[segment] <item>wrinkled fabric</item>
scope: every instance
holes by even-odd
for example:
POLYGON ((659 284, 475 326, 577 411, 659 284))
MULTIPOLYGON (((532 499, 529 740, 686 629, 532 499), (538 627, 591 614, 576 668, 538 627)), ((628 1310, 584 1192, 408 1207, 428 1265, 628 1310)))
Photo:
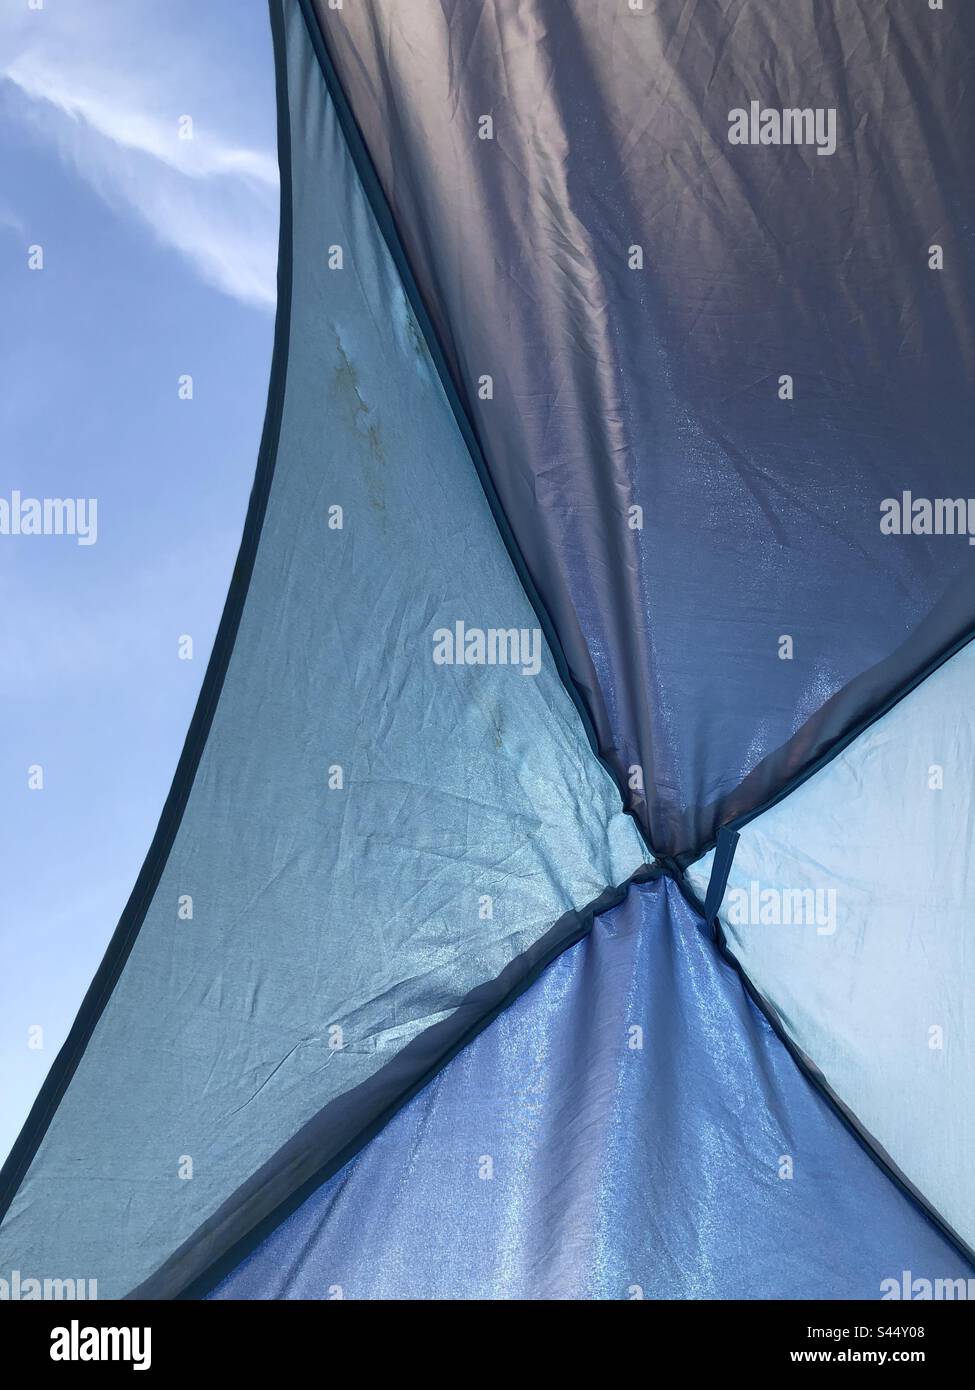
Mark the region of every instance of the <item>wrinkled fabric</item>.
MULTIPOLYGON (((0 1228, 0 1265, 43 1276, 96 1278, 101 1295, 169 1297, 204 1284, 312 1188, 314 1193, 228 1276, 219 1297, 879 1297, 888 1285, 968 1277, 964 1258, 878 1165, 793 1062, 672 882, 641 886, 562 957, 647 857, 586 727, 669 873, 700 855, 722 824, 765 806, 967 636, 975 616, 975 558, 965 534, 971 432, 972 270, 961 245, 972 207, 970 65, 974 12, 805 0, 783 7, 610 0, 422 0, 329 8, 322 0, 271 0, 293 157, 293 244, 281 248, 292 301, 278 460, 243 618, 192 789, 131 952, 0 1228), (836 146, 729 143, 729 114, 752 104, 833 112, 836 146), (961 535, 917 525, 909 497, 939 499, 961 535), (466 1041, 470 1046, 366 1148, 361 1144, 466 1041), (880 523, 888 499, 905 499, 906 534, 886 534, 880 523), (537 985, 473 1043, 476 1032, 553 958, 537 985), (344 123, 347 96, 375 170, 344 123)), ((837 883, 852 885, 846 935, 728 939, 798 1045, 938 1215, 964 1233, 971 1217, 965 1075, 966 873, 941 853, 968 854, 966 794, 880 834, 917 797, 916 739, 895 771, 869 742, 748 827, 735 870, 815 892, 830 854, 856 846, 837 883), (913 871, 933 841, 938 880, 913 871)), ((971 780, 967 731, 948 744, 960 688, 930 715, 955 779, 971 780)))
POLYGON ((313 0, 318 22, 379 177, 525 566, 553 621, 600 745, 656 851, 690 861, 713 842, 718 825, 763 805, 975 625, 975 555, 964 536, 880 533, 885 499, 967 499, 972 493, 975 267, 965 242, 975 203, 972 82, 975 6, 796 0, 784 5, 610 0, 379 0, 337 8, 313 0), (805 109, 835 115, 835 147, 731 144, 729 113, 755 101, 762 110, 805 109))
MULTIPOLYGON (((973 820, 975 646, 970 644, 780 804, 743 827, 719 915, 730 949, 832 1089, 936 1212, 970 1247, 975 1245, 975 1033, 970 1002, 975 995, 973 820)), ((687 873, 698 892, 704 893, 711 871, 711 854, 687 873)))
POLYGON ((631 890, 625 903, 598 919, 589 938, 571 948, 343 1170, 315 1193, 213 1291, 217 1299, 378 1299, 881 1298, 884 1280, 968 1278, 975 1273, 864 1151, 801 1075, 728 966, 721 961, 672 882, 660 880, 631 890))
MULTIPOLYGON (((361 1088, 551 932, 641 866, 645 851, 610 778, 596 759, 543 643, 537 674, 516 665, 436 665, 433 640, 439 628, 538 630, 342 139, 297 5, 284 4, 293 160, 293 298, 284 407, 277 462, 249 593, 214 720, 179 830, 129 959, 0 1230, 0 1267, 38 1276, 96 1278, 101 1298, 123 1296, 149 1277, 322 1109, 361 1088), (335 246, 344 252, 342 269, 328 266, 335 246)), ((302 1160, 321 1165, 355 1136, 332 1128, 302 1160)), ((264 1212, 251 1204, 221 1241, 264 1212)), ((208 1234, 200 1259, 221 1254, 208 1234)))

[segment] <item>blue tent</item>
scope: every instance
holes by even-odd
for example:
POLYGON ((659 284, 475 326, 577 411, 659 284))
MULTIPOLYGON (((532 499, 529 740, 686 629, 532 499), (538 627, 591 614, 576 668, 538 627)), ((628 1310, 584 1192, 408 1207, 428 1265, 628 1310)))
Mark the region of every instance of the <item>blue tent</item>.
POLYGON ((975 654, 975 499, 968 498, 973 428, 973 9, 870 0, 689 5, 683 0, 270 0, 278 89, 281 210, 277 322, 265 428, 240 552, 202 692, 156 835, 106 956, 0 1179, 0 1266, 96 1277, 103 1298, 882 1298, 909 1279, 975 1278, 975 1028, 970 1011, 975 654))

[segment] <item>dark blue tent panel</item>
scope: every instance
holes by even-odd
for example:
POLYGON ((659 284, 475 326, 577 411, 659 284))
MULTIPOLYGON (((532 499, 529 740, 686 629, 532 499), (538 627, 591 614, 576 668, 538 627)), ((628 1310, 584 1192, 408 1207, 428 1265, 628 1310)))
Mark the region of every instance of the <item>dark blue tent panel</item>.
POLYGON ((975 107, 968 92, 975 53, 975 6, 951 3, 941 12, 901 0, 789 0, 788 5, 609 0, 379 0, 337 8, 308 0, 361 130, 529 574, 550 614, 600 744, 658 854, 696 858, 726 820, 755 811, 975 627, 975 554, 963 536, 882 533, 886 499, 966 499, 972 490, 975 267, 967 240, 975 194, 975 107), (806 143, 731 143, 734 111, 749 114, 749 138, 808 136, 806 143), (782 111, 809 112, 809 122, 783 124, 782 111), (778 118, 754 122, 752 104, 778 118))

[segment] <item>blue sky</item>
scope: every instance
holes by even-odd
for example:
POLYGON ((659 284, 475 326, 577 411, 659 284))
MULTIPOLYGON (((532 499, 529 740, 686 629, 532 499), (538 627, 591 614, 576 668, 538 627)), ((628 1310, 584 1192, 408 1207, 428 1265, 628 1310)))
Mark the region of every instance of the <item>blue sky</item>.
POLYGON ((238 545, 262 426, 272 341, 278 210, 273 64, 266 8, 260 0, 72 0, 6 0, 0 15, 0 289, 4 390, 0 399, 0 496, 97 498, 97 542, 83 547, 73 535, 0 536, 0 933, 0 1158, 6 1154, 68 1029, 142 864, 173 774, 207 661, 238 545), (43 246, 43 270, 28 269, 29 246, 43 246), (28 767, 43 767, 43 790, 29 790, 28 767), (194 638, 193 661, 178 659, 182 635, 194 638), (179 399, 179 378, 193 376, 193 400, 179 399), (184 116, 192 117, 192 140, 179 138, 184 116), (27 1045, 39 1025, 44 1047, 27 1045))

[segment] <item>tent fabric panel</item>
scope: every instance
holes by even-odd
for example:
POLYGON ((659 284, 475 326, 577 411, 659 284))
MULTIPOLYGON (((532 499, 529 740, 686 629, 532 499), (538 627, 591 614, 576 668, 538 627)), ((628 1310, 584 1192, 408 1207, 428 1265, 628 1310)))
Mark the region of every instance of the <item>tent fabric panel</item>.
POLYGON ((619 0, 488 0, 476 6, 430 0, 333 8, 324 0, 302 0, 315 16, 367 146, 525 564, 552 621, 606 757, 656 852, 688 863, 713 843, 720 824, 763 807, 975 629, 975 556, 962 535, 881 533, 881 503, 890 498, 965 499, 970 491, 975 270, 962 245, 975 203, 975 171, 965 155, 975 133, 969 71, 975 50, 975 9, 797 0, 785 10, 661 1, 635 9, 619 0), (824 142, 731 144, 730 115, 755 101, 762 110, 822 117, 824 142))
POLYGON ((598 919, 591 934, 552 964, 539 981, 446 1068, 355 1160, 324 1185, 212 1292, 216 1299, 402 1299, 881 1298, 886 1278, 970 1278, 973 1271, 909 1198, 893 1185, 799 1071, 728 965, 717 956, 698 916, 669 879, 632 887, 625 901, 598 919))
MULTIPOLYGON (((965 1243, 975 1246, 975 1181, 969 1156, 975 1139, 975 1036, 968 1002, 975 991, 975 956, 971 943, 971 905, 975 897, 975 867, 972 862, 975 645, 968 645, 848 747, 843 753, 776 806, 742 828, 719 915, 727 946, 776 1013, 789 1035, 820 1071, 826 1082, 898 1168, 965 1243)), ((690 883, 703 895, 714 862, 711 853, 687 871, 690 883)))
MULTIPOLYGON (((366 1145, 415 1094, 535 980, 552 960, 589 932, 595 916, 622 900, 630 885, 604 892, 586 911, 569 913, 523 954, 511 960, 496 979, 471 991, 453 1012, 412 1039, 392 1059, 360 1085, 335 1098, 297 1132, 217 1209, 150 1278, 133 1290, 132 1299, 197 1298, 206 1293, 312 1193, 366 1145)), ((631 882, 649 880, 660 872, 650 867, 640 870, 631 882)))

